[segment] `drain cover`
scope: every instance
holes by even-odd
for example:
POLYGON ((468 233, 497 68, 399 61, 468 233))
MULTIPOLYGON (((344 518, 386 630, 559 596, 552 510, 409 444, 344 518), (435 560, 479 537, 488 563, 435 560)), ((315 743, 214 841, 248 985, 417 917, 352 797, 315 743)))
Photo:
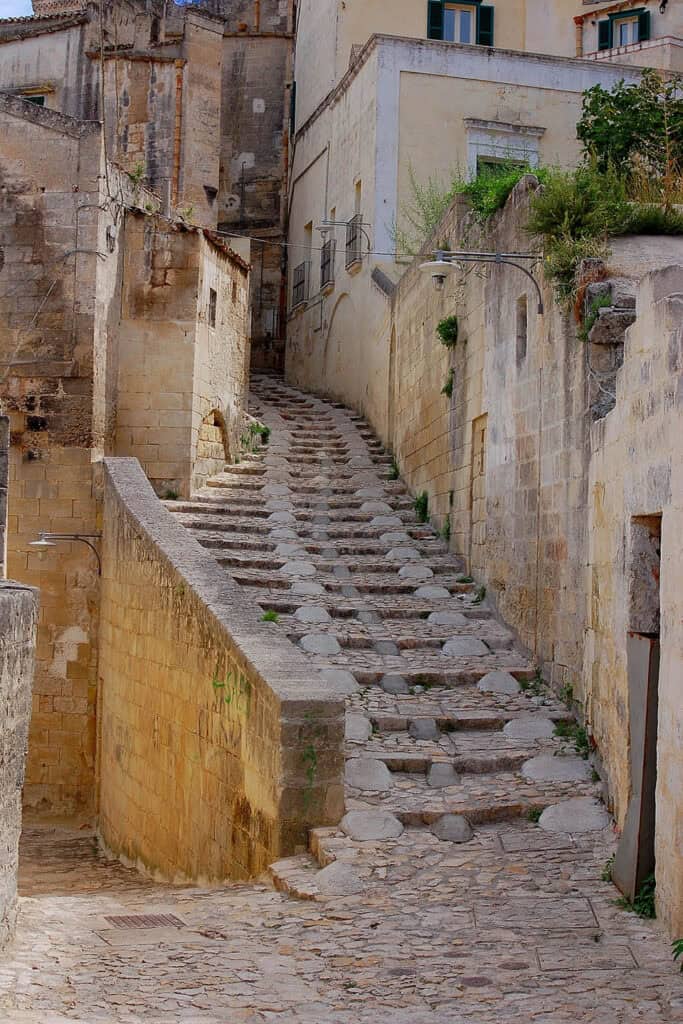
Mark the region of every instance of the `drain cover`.
POLYGON ((105 916, 105 920, 115 928, 122 929, 150 929, 168 927, 179 929, 187 927, 183 921, 171 914, 161 914, 158 915, 105 916))

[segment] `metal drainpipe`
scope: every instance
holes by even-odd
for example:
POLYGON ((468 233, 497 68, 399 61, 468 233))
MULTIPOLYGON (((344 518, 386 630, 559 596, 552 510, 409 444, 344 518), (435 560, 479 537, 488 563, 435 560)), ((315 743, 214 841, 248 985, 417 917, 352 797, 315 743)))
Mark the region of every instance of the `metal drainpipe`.
POLYGON ((254 7, 254 30, 257 34, 260 30, 260 11, 261 5, 260 0, 255 0, 254 7))
POLYGON ((183 76, 184 60, 175 60, 176 74, 176 95, 174 137, 173 172, 171 195, 172 208, 176 206, 178 201, 181 164, 182 122, 183 76))

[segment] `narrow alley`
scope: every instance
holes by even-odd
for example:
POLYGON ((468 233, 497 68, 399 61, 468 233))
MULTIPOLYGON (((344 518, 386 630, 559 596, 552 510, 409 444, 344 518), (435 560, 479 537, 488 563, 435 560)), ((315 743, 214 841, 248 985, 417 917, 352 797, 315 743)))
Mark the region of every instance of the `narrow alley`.
POLYGON ((190 501, 168 501, 168 507, 259 605, 274 631, 282 631, 310 657, 311 666, 347 688, 346 815, 340 828, 313 831, 310 851, 273 865, 268 879, 210 890, 157 884, 101 854, 91 830, 26 826, 22 846, 19 933, 0 970, 0 1017, 10 1023, 223 1024, 276 1021, 286 1024, 483 1024, 518 1021, 540 1024, 670 1024, 683 1018, 681 979, 657 926, 621 909, 607 872, 616 841, 597 775, 565 734, 570 712, 537 682, 535 673, 431 527, 418 522, 409 494, 363 419, 346 409, 286 387, 276 375, 253 378, 250 412, 271 429, 270 442, 217 476, 190 501))

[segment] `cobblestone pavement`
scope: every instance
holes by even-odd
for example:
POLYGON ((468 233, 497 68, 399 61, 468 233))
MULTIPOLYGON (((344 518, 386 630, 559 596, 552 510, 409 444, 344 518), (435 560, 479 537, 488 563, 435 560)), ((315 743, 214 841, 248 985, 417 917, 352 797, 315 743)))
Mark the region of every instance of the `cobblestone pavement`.
POLYGON ((554 729, 568 718, 566 708, 539 686, 508 632, 498 624, 431 529, 417 522, 409 496, 364 421, 346 410, 287 388, 274 376, 256 378, 251 410, 273 430, 268 448, 230 468, 191 501, 168 505, 255 599, 328 679, 343 680, 347 688, 347 815, 339 829, 315 830, 308 852, 273 865, 268 880, 207 890, 159 885, 98 854, 94 836, 87 831, 27 829, 23 839, 20 934, 0 967, 0 1021, 51 1024, 65 1021, 224 1024, 274 1021, 301 1024, 621 1024, 683 1021, 683 985, 658 927, 616 907, 616 890, 600 877, 616 841, 592 769, 554 729))

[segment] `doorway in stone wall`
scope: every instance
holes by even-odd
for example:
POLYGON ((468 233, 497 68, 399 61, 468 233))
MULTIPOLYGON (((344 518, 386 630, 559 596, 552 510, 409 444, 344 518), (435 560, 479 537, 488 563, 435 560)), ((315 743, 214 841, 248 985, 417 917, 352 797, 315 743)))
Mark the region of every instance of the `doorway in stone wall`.
POLYGON ((625 824, 613 867, 613 880, 626 897, 632 900, 655 873, 656 790, 657 768, 658 694, 660 651, 660 612, 661 514, 632 518, 630 525, 630 559, 628 575, 629 619, 626 639, 629 706, 631 792, 625 824))
POLYGON ((472 573, 485 568, 486 522, 486 471, 487 449, 487 426, 488 416, 485 414, 472 421, 472 461, 470 507, 470 566, 472 573))
POLYGON ((396 398, 396 347, 397 347, 395 326, 392 326, 390 345, 389 368, 388 409, 388 437, 389 445, 393 448, 395 441, 395 420, 396 398))

